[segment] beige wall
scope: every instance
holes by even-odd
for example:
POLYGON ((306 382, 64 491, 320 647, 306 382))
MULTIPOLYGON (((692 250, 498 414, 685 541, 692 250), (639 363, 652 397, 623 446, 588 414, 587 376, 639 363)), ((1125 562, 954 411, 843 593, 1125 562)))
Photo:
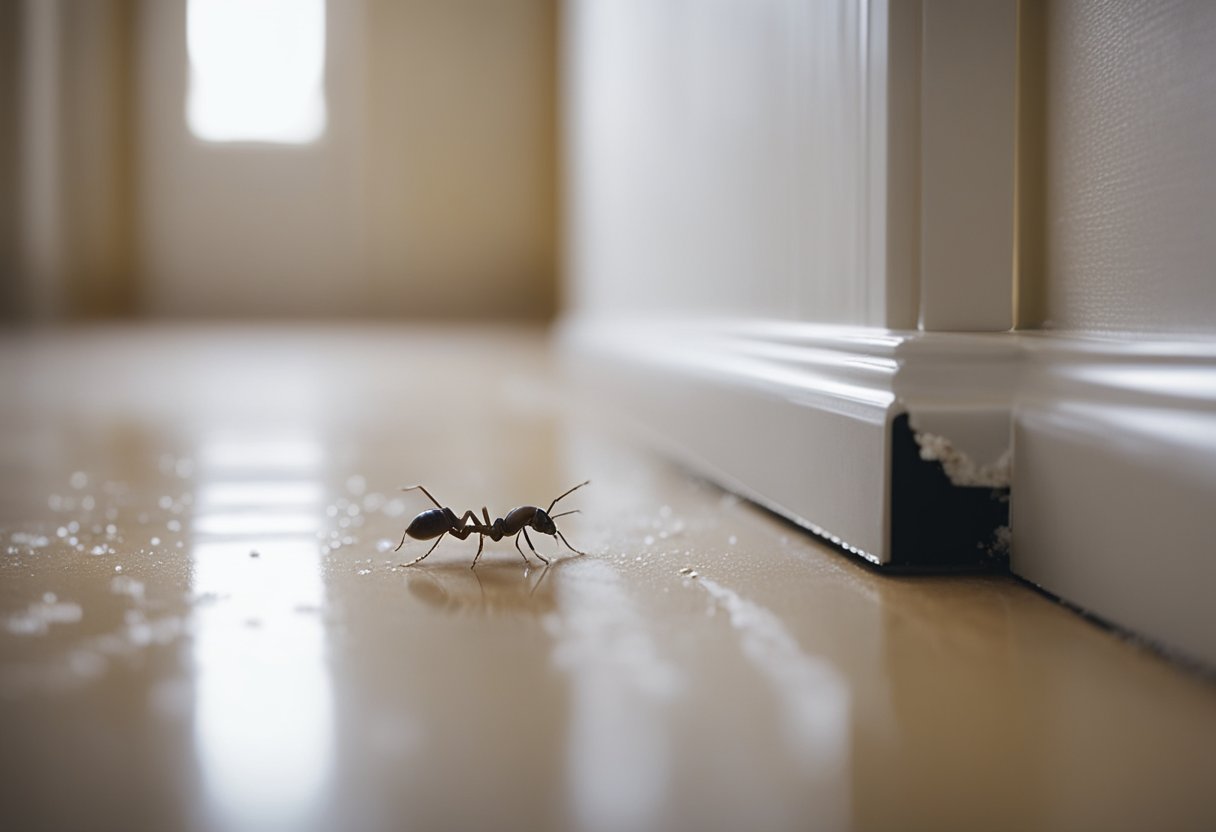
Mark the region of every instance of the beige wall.
POLYGON ((61 54, 60 149, 62 162, 60 185, 65 261, 63 296, 67 312, 77 318, 130 314, 135 308, 138 281, 134 273, 135 132, 132 87, 134 79, 135 3, 131 0, 96 0, 61 3, 61 54))
POLYGON ((548 0, 502 3, 480 0, 405 2, 329 2, 326 83, 330 122, 321 142, 297 148, 203 144, 188 135, 180 113, 185 80, 182 3, 144 3, 142 148, 148 166, 140 184, 141 264, 151 311, 172 314, 384 314, 417 317, 546 317, 553 312, 555 288, 554 3, 548 0))
POLYGON ((1043 102, 1041 131, 1042 269, 1037 323, 1051 329, 1151 333, 1216 333, 1216 4, 1205 0, 1089 1, 1040 4, 1042 46, 1027 57, 1042 61, 1043 102))
POLYGON ((13 73, 11 111, 4 130, 12 165, 10 185, 2 188, 11 220, 6 226, 5 295, 17 320, 124 314, 131 309, 132 133, 130 102, 134 0, 97 0, 89 3, 29 0, 4 6, 6 37, 12 38, 11 49, 0 48, 13 73))
MULTIPOLYGON (((203 145, 188 134, 182 113, 186 74, 182 0, 30 0, 4 6, 5 66, 19 119, 0 134, 0 154, 24 144, 21 159, 0 168, 14 183, 0 202, 1 267, 11 273, 34 254, 36 286, 8 279, 0 305, 54 314, 400 314, 422 317, 550 314, 556 295, 555 1, 334 0, 330 4, 330 130, 318 146, 274 150, 203 145), (53 7, 55 77, 28 78, 31 47, 18 9, 53 7), (53 101, 29 101, 51 89, 53 101)), ((837 323, 900 323, 875 301, 866 245, 867 140, 866 83, 861 19, 854 3, 706 3, 693 15, 676 4, 571 1, 566 82, 572 172, 569 234, 580 307, 773 316, 837 323)), ((1211 54, 1216 53, 1216 6, 1203 0, 1050 2, 1021 2, 1018 326, 1090 331, 1210 333, 1216 325, 1216 236, 1209 232, 1216 198, 1216 109, 1211 54)))
POLYGON ((328 3, 325 83, 329 116, 326 132, 317 143, 299 146, 203 142, 192 135, 184 117, 188 81, 185 0, 142 2, 139 21, 138 140, 140 164, 137 205, 138 253, 142 308, 152 315, 276 315, 352 313, 371 304, 361 258, 363 117, 360 4, 328 3))
POLYGON ((370 0, 367 7, 367 55, 366 208, 369 266, 373 296, 383 308, 406 314, 548 317, 554 311, 556 287, 556 3, 552 0, 370 0))
POLYGON ((458 0, 330 0, 327 4, 327 130, 317 143, 293 146, 203 142, 191 134, 184 116, 188 76, 184 0, 26 0, 16 6, 35 22, 5 33, 19 42, 19 121, 21 192, 16 208, 23 317, 84 317, 130 313, 157 316, 268 316, 549 317, 556 306, 556 0, 458 0))
POLYGON ((20 181, 18 175, 18 110, 19 32, 22 24, 21 7, 19 3, 2 3, 0 7, 0 113, 6 114, 0 121, 0 321, 14 318, 20 315, 22 306, 21 287, 18 279, 19 261, 18 234, 20 181))

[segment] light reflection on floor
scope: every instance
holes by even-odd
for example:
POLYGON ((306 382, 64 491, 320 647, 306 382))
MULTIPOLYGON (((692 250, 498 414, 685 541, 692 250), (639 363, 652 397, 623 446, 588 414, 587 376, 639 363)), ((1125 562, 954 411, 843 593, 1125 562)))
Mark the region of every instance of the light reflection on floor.
POLYGON ((574 813, 581 828, 595 832, 629 829, 659 828, 671 771, 670 737, 663 714, 685 685, 680 673, 659 654, 645 619, 640 616, 616 569, 601 560, 582 560, 565 563, 559 597, 562 616, 551 619, 555 663, 571 675, 571 704, 567 770, 574 813))
POLYGON ((320 443, 252 435, 242 441, 230 439, 201 446, 192 565, 192 588, 195 595, 211 602, 198 605, 194 617, 195 731, 198 757, 212 821, 217 827, 231 829, 299 828, 317 817, 331 771, 334 737, 331 679, 327 665, 325 631, 318 613, 326 605, 317 532, 323 512, 320 474, 323 457, 320 443))

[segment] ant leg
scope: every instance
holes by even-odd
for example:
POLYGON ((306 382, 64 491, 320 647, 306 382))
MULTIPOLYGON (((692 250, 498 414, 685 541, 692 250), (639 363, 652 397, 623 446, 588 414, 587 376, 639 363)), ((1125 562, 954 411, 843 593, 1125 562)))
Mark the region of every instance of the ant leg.
POLYGON ((503 531, 501 518, 497 521, 492 521, 487 507, 483 506, 482 511, 485 522, 485 528, 493 540, 497 541, 502 539, 505 535, 503 531))
POLYGON ((394 550, 394 552, 398 551, 403 547, 408 529, 407 530, 403 532, 403 535, 401 541, 398 545, 394 550))
POLYGON ((526 541, 533 552, 546 566, 551 562, 543 556, 539 554, 532 543, 525 527, 521 530, 523 533, 526 541))
POLYGON ((479 547, 473 562, 470 568, 473 569, 476 565, 482 554, 483 549, 484 545, 485 536, 481 535, 479 538, 479 547))
POLYGON ((431 554, 441 541, 446 533, 441 534, 432 546, 425 554, 406 564, 400 564, 404 567, 409 567, 414 565, 421 561, 431 554))
POLYGON ((400 491, 421 490, 438 508, 442 509, 443 507, 424 486, 419 484, 404 488, 400 491))
POLYGON ((471 510, 467 510, 456 522, 456 527, 461 527, 465 526, 468 520, 472 518, 474 525, 478 525, 477 515, 471 510))
POLYGON ((585 556, 586 553, 578 550, 573 547, 569 543, 559 531, 555 533, 570 550, 581 556, 585 556))
POLYGON ((529 592, 529 597, 532 597, 549 572, 551 567, 547 565, 541 570, 540 576, 534 584, 529 592))
POLYGON ((531 565, 526 556, 519 545, 519 541, 520 533, 523 533, 521 528, 521 532, 516 534, 514 540, 515 546, 521 555, 525 563, 530 566, 531 565))

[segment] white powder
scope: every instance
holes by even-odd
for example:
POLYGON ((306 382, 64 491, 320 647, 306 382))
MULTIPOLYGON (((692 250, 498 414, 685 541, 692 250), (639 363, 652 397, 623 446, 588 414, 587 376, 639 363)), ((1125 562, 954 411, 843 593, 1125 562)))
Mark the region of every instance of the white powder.
POLYGON ((1011 451, 1007 449, 996 461, 985 465, 978 465, 971 457, 954 447, 949 440, 941 436, 926 432, 915 432, 914 437, 920 449, 920 458, 924 461, 938 461, 953 485, 965 487, 980 487, 1003 488, 1009 487, 1011 476, 1011 451))

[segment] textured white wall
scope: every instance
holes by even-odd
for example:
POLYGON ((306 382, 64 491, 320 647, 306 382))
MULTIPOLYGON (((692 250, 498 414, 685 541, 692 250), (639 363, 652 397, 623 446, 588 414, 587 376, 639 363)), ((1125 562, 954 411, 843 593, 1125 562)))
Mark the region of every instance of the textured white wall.
POLYGON ((1216 334, 1216 3, 1204 0, 1095 0, 1050 3, 1047 11, 1045 174, 1046 178, 1045 275, 1045 325, 1051 329, 1216 334))

